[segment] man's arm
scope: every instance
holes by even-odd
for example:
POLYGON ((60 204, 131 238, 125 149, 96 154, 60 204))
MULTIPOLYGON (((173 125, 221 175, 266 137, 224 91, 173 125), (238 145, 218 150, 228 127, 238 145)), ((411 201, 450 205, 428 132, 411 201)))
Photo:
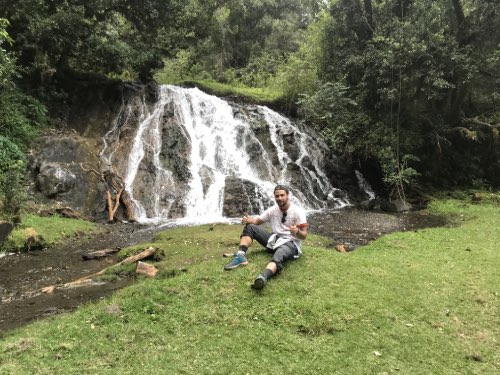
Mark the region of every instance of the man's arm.
POLYGON ((252 224, 259 225, 263 223, 263 221, 258 216, 256 217, 251 217, 247 215, 245 215, 242 219, 242 223, 245 224, 252 224))
POLYGON ((307 231, 307 224, 303 224, 297 225, 293 224, 290 228, 290 231, 298 238, 302 240, 305 240, 307 236, 308 232, 307 231))

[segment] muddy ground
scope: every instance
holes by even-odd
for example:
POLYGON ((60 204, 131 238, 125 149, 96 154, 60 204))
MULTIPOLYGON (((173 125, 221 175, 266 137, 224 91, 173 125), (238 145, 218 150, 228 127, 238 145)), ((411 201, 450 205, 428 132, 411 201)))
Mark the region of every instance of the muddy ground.
MULTIPOLYGON (((130 284, 134 280, 128 280, 100 285, 92 285, 70 289, 60 289, 51 294, 42 293, 41 289, 47 286, 69 282, 94 273, 116 262, 116 258, 112 256, 101 260, 83 261, 82 255, 91 251, 111 248, 116 249, 151 240, 159 229, 135 224, 112 224, 105 226, 105 234, 97 236, 82 236, 74 237, 63 244, 41 251, 7 256, 0 259, 0 337, 13 329, 35 320, 72 310, 84 303, 102 298, 116 290, 130 284)), ((426 227, 442 226, 446 224, 445 219, 421 211, 399 214, 392 214, 354 209, 313 213, 308 216, 310 232, 324 235, 332 239, 331 245, 344 244, 349 252, 389 232, 413 230, 426 227)))
POLYGON ((332 239, 331 247, 333 247, 338 244, 344 244, 347 250, 351 251, 360 246, 366 245, 371 241, 385 234, 394 232, 411 231, 422 228, 443 226, 447 224, 445 218, 435 215, 430 214, 425 211, 417 211, 397 214, 393 214, 377 211, 370 211, 355 209, 343 209, 345 210, 313 213, 308 215, 308 219, 310 232, 320 234, 332 239))

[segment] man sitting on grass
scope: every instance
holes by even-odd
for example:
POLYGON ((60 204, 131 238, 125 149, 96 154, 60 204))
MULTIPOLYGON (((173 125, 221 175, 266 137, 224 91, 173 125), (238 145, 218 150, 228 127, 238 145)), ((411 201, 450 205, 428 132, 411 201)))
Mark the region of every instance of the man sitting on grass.
POLYGON ((262 273, 257 276, 252 286, 253 288, 258 290, 262 289, 271 277, 282 270, 284 262, 291 259, 297 259, 301 254, 301 240, 305 240, 307 236, 307 222, 305 213, 303 209, 289 201, 289 189, 283 185, 277 185, 274 190, 274 195, 276 204, 257 217, 250 217, 246 215, 242 218, 242 223, 246 224, 240 237, 240 245, 238 251, 233 257, 232 261, 223 268, 226 270, 231 270, 239 266, 247 265, 246 252, 254 240, 255 240, 273 254, 271 259, 262 273), (272 235, 258 226, 263 223, 270 223, 272 228, 272 235))

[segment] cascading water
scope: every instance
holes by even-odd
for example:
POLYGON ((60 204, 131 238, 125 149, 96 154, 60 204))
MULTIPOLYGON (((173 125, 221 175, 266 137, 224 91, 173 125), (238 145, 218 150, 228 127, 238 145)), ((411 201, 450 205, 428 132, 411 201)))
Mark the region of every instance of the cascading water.
POLYGON ((115 168, 120 175, 124 176, 125 185, 133 200, 138 221, 162 221, 170 219, 181 219, 188 222, 209 222, 223 219, 225 191, 228 178, 236 179, 250 190, 249 195, 262 197, 257 205, 249 200, 248 205, 258 212, 273 201, 273 188, 276 183, 286 183, 292 188, 292 199, 308 209, 320 209, 333 206, 339 207, 350 204, 346 198, 342 199, 331 184, 323 170, 324 159, 323 150, 312 136, 307 134, 291 121, 266 107, 260 106, 243 107, 204 93, 197 89, 189 89, 165 85, 159 87, 157 102, 149 106, 142 95, 123 105, 115 124, 105 136, 101 159, 115 168))
POLYGON ((369 198, 370 199, 375 199, 376 195, 371 186, 368 182, 364 177, 360 171, 356 170, 355 169, 355 174, 357 178, 358 182, 358 185, 361 191, 365 192, 365 193, 369 198))

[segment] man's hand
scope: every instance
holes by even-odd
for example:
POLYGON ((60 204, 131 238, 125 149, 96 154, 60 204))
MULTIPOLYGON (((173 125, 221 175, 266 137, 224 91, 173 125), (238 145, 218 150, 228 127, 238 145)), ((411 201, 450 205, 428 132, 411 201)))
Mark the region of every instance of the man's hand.
POLYGON ((242 223, 245 224, 250 224, 259 225, 263 223, 259 216, 251 217, 246 214, 245 214, 242 219, 242 223))
POLYGON ((292 224, 289 229, 290 229, 290 232, 298 238, 302 240, 305 240, 307 236, 307 225, 302 225, 304 226, 298 227, 296 224, 292 224))

